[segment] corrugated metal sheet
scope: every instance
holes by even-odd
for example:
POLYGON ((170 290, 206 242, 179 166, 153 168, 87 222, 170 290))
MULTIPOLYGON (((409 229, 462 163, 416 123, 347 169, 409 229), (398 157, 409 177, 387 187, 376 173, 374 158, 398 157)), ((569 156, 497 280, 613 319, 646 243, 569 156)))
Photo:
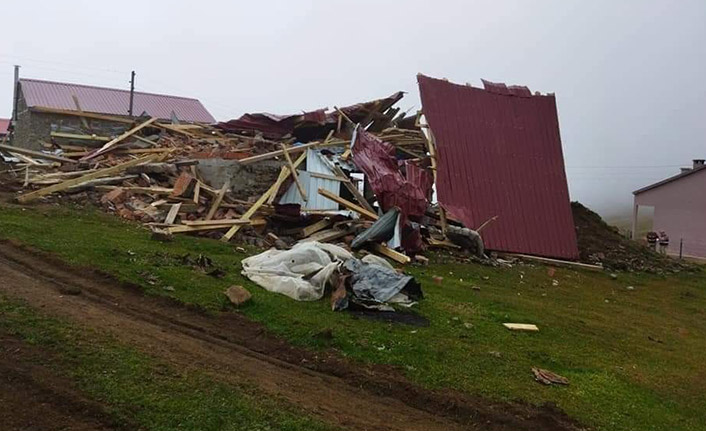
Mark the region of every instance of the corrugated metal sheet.
POLYGON ((555 99, 553 95, 532 95, 518 87, 502 95, 503 89, 496 84, 492 90, 484 90, 418 75, 418 80, 424 113, 436 140, 438 156, 437 185, 438 199, 451 214, 470 228, 475 228, 493 216, 499 216, 497 220, 486 227, 482 233, 487 249, 569 259, 578 258, 575 229, 572 216, 563 159, 555 99))
MULTIPOLYGON (((124 90, 82 85, 29 79, 21 79, 20 83, 23 94, 28 107, 36 106, 61 109, 76 110, 76 106, 72 97, 74 94, 78 99, 82 110, 88 112, 115 115, 127 115, 129 106, 129 90, 124 90)), ((149 115, 163 119, 170 119, 172 111, 180 121, 191 122, 214 123, 215 119, 198 100, 189 98, 138 92, 134 92, 133 111, 134 115, 139 115, 145 112, 149 115)))
POLYGON ((428 205, 426 197, 419 184, 413 182, 404 177, 399 169, 397 160, 394 156, 396 149, 391 144, 384 142, 374 135, 360 128, 356 133, 356 138, 351 148, 353 161, 360 170, 364 172, 367 180, 375 194, 381 207, 385 212, 394 207, 399 207, 406 223, 406 216, 419 217, 423 216, 428 205))
POLYGON ((318 192, 319 187, 325 189, 337 195, 340 194, 341 183, 338 181, 311 176, 311 173, 317 173, 336 176, 331 170, 320 158, 318 151, 308 148, 306 161, 307 165, 307 171, 298 171, 299 178, 306 190, 308 200, 305 203, 294 181, 280 199, 279 204, 294 203, 300 204, 302 210, 338 210, 338 204, 322 196, 318 192))

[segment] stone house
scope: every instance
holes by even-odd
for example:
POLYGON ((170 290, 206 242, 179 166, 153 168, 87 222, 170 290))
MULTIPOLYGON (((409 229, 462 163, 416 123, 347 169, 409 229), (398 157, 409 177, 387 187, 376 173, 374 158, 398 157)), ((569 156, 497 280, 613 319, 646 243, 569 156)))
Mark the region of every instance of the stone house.
MULTIPOLYGON (((30 149, 42 149, 42 142, 47 143, 52 139, 52 133, 94 134, 103 137, 116 136, 126 129, 126 123, 97 118, 101 115, 128 118, 130 91, 126 90, 32 79, 19 79, 18 84, 17 99, 16 103, 17 115, 12 138, 13 145, 30 149), (87 120, 80 117, 60 114, 65 111, 81 111, 92 114, 101 114, 87 120), (87 123, 91 130, 86 130, 87 123)), ((177 120, 184 123, 214 123, 215 119, 197 99, 141 92, 133 92, 133 113, 135 117, 146 116, 156 117, 162 120, 177 120)))

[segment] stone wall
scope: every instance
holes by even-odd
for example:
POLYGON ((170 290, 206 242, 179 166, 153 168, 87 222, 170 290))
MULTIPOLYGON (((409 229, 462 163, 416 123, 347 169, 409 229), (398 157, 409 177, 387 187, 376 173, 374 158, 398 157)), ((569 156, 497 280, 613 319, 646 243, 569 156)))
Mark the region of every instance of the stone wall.
MULTIPOLYGON (((27 107, 23 94, 20 89, 18 104, 18 116, 12 140, 12 145, 35 150, 42 149, 41 142, 51 142, 51 131, 79 134, 95 134, 99 136, 116 136, 127 129, 128 124, 94 119, 86 119, 91 130, 86 130, 80 118, 76 116, 45 113, 33 111, 27 107)), ((89 146, 100 146, 99 142, 81 140, 71 143, 89 146)), ((61 142, 69 143, 62 138, 61 142)))
MULTIPOLYGON (((198 172, 207 183, 215 188, 220 188, 228 178, 230 181, 230 188, 235 198, 245 200, 253 196, 258 197, 268 190, 273 183, 277 180, 281 167, 281 162, 274 160, 263 161, 247 165, 241 165, 236 160, 214 159, 200 159, 197 168, 198 172)), ((286 189, 283 185, 282 190, 286 189)))

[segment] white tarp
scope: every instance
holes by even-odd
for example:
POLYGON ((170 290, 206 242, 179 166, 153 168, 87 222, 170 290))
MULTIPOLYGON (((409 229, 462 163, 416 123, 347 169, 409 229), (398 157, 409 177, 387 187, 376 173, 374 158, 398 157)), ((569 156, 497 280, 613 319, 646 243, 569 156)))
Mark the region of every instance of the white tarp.
POLYGON ((300 301, 311 301, 318 300, 323 296, 326 284, 336 270, 339 264, 353 257, 349 252, 342 248, 331 244, 324 244, 313 241, 296 244, 291 250, 281 250, 271 249, 258 255, 247 258, 242 261, 243 270, 242 274, 268 291, 280 293, 300 301))

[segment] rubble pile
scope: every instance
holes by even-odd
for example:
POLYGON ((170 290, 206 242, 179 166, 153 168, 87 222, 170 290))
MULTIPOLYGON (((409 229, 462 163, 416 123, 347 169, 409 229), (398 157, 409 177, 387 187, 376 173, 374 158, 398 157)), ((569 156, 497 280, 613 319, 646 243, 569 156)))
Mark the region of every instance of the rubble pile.
POLYGON ((618 271, 641 271, 655 273, 677 272, 696 269, 694 265, 662 255, 650 249, 645 245, 625 238, 616 228, 607 224, 599 215, 577 202, 572 202, 572 210, 575 223, 581 261, 596 264, 602 264, 607 270, 618 271))

